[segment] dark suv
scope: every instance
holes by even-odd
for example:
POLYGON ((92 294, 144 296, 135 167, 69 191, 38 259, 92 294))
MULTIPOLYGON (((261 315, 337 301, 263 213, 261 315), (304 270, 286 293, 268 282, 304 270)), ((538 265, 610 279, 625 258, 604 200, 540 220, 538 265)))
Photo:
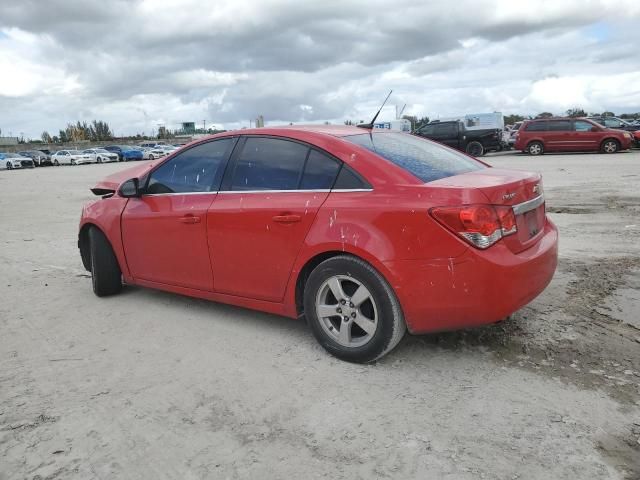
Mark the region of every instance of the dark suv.
POLYGON ((618 129, 632 132, 640 130, 640 126, 634 125, 622 119, 615 117, 599 117, 587 117, 588 119, 608 128, 618 129))
POLYGON ((446 145, 465 152, 476 157, 481 156, 489 151, 502 149, 501 140, 502 130, 493 128, 491 129, 467 129, 462 121, 434 121, 412 132, 416 135, 437 141, 446 145))
POLYGON ((516 135, 515 149, 534 155, 539 155, 545 152, 580 151, 601 151, 605 153, 614 153, 620 150, 630 149, 633 139, 631 133, 619 130, 606 128, 590 120, 583 118, 551 118, 525 121, 516 135))

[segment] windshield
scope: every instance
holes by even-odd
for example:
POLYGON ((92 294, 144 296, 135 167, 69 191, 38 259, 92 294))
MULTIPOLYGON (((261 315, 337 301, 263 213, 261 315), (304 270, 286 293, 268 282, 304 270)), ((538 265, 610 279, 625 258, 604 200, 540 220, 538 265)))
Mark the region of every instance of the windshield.
POLYGON ((486 168, 483 164, 451 149, 409 134, 397 133, 366 133, 357 135, 342 137, 346 140, 361 146, 373 152, 406 170, 424 182, 429 182, 456 175, 486 168))

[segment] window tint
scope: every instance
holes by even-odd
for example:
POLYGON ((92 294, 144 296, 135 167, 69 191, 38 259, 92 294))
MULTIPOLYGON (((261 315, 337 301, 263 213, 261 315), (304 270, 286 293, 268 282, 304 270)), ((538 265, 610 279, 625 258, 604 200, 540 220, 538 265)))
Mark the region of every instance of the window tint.
POLYGON ((427 125, 418 130, 419 133, 426 136, 429 135, 433 135, 434 131, 434 125, 427 125))
POLYGON ((306 163, 300 189, 330 189, 333 184, 340 165, 337 161, 315 150, 311 150, 306 163))
POLYGON ((585 121, 582 121, 576 120, 574 124, 574 130, 576 131, 580 131, 584 132, 591 131, 591 128, 595 126, 590 123, 585 121))
POLYGON ((399 133, 367 133, 358 135, 348 136, 344 138, 369 150, 401 167, 423 181, 428 182, 455 175, 485 168, 483 164, 449 148, 410 135, 399 133))
POLYGON ((234 139, 227 138, 213 141, 193 147, 181 153, 152 172, 146 192, 150 194, 171 193, 202 192, 216 191, 219 186, 225 162, 234 139))
POLYGON ((547 122, 547 130, 550 131, 567 131, 571 130, 571 121, 569 120, 551 120, 547 122))
POLYGON ((281 139, 248 137, 242 150, 236 161, 231 182, 231 190, 293 190, 297 189, 309 148, 301 144, 281 139))
POLYGON ((343 164, 332 190, 357 189, 371 189, 371 186, 349 167, 345 164, 343 164))
POLYGON ((437 125, 435 127, 435 135, 439 137, 443 137, 450 138, 456 136, 457 132, 456 124, 450 123, 445 124, 437 125))
POLYGON ((525 131, 546 131, 546 126, 547 122, 531 122, 526 125, 525 131))

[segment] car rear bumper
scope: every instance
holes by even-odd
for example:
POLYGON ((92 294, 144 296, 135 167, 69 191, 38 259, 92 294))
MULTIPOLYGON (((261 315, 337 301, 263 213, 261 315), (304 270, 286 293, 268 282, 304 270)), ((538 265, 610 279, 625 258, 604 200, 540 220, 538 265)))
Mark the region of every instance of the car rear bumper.
POLYGON ((524 306, 540 294, 552 280, 557 264, 558 234, 553 222, 547 221, 543 235, 536 245, 515 255, 501 242, 484 251, 469 248, 463 255, 449 259, 413 260, 386 262, 385 265, 391 273, 392 283, 400 301, 409 331, 413 333, 425 333, 471 327, 498 322, 524 306))

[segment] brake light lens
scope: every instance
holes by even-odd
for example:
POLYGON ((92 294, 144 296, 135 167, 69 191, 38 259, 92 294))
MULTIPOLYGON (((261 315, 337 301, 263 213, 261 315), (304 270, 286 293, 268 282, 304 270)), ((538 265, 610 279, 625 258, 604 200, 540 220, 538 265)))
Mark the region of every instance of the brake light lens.
POLYGON ((431 209, 430 213, 438 222, 470 244, 477 248, 486 249, 504 237, 516 233, 517 229, 516 218, 511 206, 499 206, 480 204, 455 207, 438 207, 431 209))

